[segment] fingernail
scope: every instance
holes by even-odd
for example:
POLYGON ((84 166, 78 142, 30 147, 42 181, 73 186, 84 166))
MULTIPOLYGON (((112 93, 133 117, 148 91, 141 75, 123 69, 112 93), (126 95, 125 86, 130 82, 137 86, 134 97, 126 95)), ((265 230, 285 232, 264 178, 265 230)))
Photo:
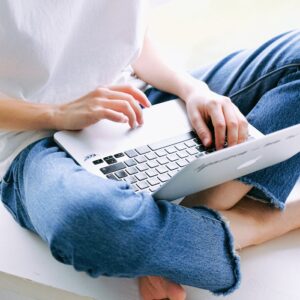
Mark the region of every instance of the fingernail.
POLYGON ((206 146, 208 146, 209 142, 209 139, 208 138, 204 138, 203 140, 203 144, 206 146))

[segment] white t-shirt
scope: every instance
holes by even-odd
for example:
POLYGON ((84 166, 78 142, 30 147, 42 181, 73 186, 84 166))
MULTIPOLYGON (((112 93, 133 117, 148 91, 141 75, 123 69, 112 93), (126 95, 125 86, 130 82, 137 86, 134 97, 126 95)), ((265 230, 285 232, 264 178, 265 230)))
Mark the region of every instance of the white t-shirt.
MULTIPOLYGON (((65 103, 76 99, 84 95, 101 85, 113 84, 128 81, 131 72, 130 65, 137 57, 141 49, 145 31, 146 19, 145 13, 147 6, 147 0, 23 0, 1 0, 0 5, 0 93, 8 97, 36 103, 65 103)), ((53 135, 52 131, 39 131, 17 132, 0 131, 0 180, 15 157, 21 150, 31 143, 43 137, 53 135)))

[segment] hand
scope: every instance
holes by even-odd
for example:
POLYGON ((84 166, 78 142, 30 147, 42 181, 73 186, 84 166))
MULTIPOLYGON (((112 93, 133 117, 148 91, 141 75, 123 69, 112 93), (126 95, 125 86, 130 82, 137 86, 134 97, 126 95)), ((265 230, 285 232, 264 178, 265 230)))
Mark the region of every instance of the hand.
POLYGON ((151 106, 151 104, 145 95, 139 90, 128 85, 119 85, 121 86, 100 87, 79 99, 66 104, 58 105, 55 110, 54 117, 55 128, 59 130, 79 130, 94 124, 103 119, 107 119, 115 122, 126 123, 128 122, 132 129, 137 123, 142 126, 143 122, 142 108, 141 110, 140 104, 145 107, 151 106))
POLYGON ((188 115, 193 127, 197 133, 203 144, 207 147, 211 146, 214 140, 215 144, 216 149, 222 149, 224 146, 226 137, 227 135, 227 140, 228 146, 233 146, 247 140, 248 136, 248 123, 246 119, 236 106, 231 102, 230 98, 218 94, 213 92, 207 87, 204 88, 202 84, 199 84, 199 86, 195 85, 192 90, 185 99, 188 115), (213 138, 208 125, 210 122, 214 129, 214 139, 213 138))
POLYGON ((162 277, 154 276, 139 277, 139 289, 143 300, 167 300, 165 299, 172 300, 186 300, 186 293, 182 286, 174 283, 162 277))

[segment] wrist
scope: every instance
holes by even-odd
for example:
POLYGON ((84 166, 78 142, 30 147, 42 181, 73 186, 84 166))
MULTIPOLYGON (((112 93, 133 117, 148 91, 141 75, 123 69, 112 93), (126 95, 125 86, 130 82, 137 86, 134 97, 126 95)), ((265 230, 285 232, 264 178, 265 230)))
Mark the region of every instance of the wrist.
POLYGON ((206 94, 209 90, 209 89, 208 85, 204 82, 197 79, 187 74, 187 75, 181 82, 183 83, 180 85, 180 89, 178 95, 186 104, 195 92, 198 94, 206 94))
POLYGON ((63 130, 62 121, 62 112, 61 105, 53 104, 55 105, 50 105, 46 108, 45 117, 45 125, 46 129, 63 130))

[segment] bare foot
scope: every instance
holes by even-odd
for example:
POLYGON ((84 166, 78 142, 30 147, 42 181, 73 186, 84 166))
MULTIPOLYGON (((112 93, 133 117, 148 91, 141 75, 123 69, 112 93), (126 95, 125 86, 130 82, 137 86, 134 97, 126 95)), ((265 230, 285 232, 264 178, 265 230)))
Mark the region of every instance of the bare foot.
POLYGON ((154 276, 139 277, 139 289, 143 300, 163 300, 167 299, 172 300, 186 300, 186 294, 184 288, 180 285, 172 282, 162 277, 154 276))
POLYGON ((300 201, 293 202, 287 204, 285 210, 281 211, 269 205, 245 197, 245 198, 236 205, 233 209, 226 211, 222 211, 221 214, 230 221, 230 228, 235 238, 236 250, 250 246, 257 245, 280 236, 294 229, 300 228, 300 201))

